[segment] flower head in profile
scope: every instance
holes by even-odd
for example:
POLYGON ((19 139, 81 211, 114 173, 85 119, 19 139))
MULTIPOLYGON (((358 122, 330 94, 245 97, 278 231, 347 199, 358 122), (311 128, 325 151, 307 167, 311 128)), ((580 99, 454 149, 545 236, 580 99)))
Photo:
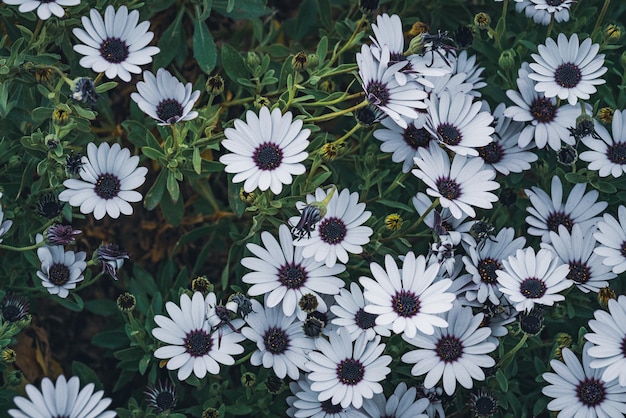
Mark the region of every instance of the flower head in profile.
MULTIPOLYGON (((4 220, 3 222, 4 217, 4 213, 1 203, 0 205, 0 244, 2 241, 2 237, 8 232, 11 227, 14 221, 10 220, 4 220)), ((2 197, 2 193, 0 191, 0 198, 2 197)))
POLYGON ((29 315, 29 310, 30 306, 29 301, 26 297, 17 294, 9 293, 0 301, 0 318, 4 321, 13 323, 21 320, 29 315))
POLYGON ((52 245, 66 245, 74 242, 75 239, 74 236, 79 234, 83 231, 78 230, 74 230, 71 225, 54 224, 46 230, 46 234, 47 242, 52 245))
POLYGON ((63 17, 65 12, 62 6, 75 6, 80 4, 80 0, 2 0, 5 4, 12 5, 19 5, 18 10, 22 13, 26 13, 35 10, 37 11, 37 16, 42 20, 48 20, 53 14, 59 18, 63 17))
POLYGON ((200 95, 200 90, 192 91, 192 83, 183 84, 166 69, 161 68, 157 71, 156 77, 150 71, 144 71, 144 80, 137 83, 136 87, 138 92, 131 93, 131 97, 137 104, 141 110, 154 119, 159 121, 159 125, 168 125, 182 121, 192 120, 198 116, 198 112, 191 110, 200 95))
POLYGON ((26 387, 26 393, 30 399, 19 396, 14 398, 14 403, 20 409, 12 409, 7 412, 12 418, 46 418, 53 417, 76 418, 113 418, 117 416, 116 411, 105 411, 111 402, 111 398, 103 398, 104 392, 100 391, 94 392, 95 384, 91 382, 81 389, 79 378, 75 376, 68 380, 61 374, 54 382, 45 376, 42 381, 40 390, 30 383, 26 387))
POLYGON ((430 403, 428 399, 418 397, 418 391, 416 387, 408 388, 405 382, 401 382, 396 387, 393 394, 387 399, 383 393, 374 395, 373 398, 364 400, 363 409, 368 413, 370 417, 379 418, 391 417, 398 418, 429 418, 425 411, 430 403))
MULTIPOLYGON (((170 302, 166 302, 166 309, 169 316, 157 315, 153 319, 158 326, 152 330, 153 336, 168 345, 160 347, 154 352, 154 356, 159 359, 167 359, 167 370, 177 370, 178 379, 182 381, 188 378, 192 373, 201 380, 207 373, 214 374, 220 374, 220 363, 228 366, 233 365, 235 361, 233 355, 241 354, 245 349, 238 343, 246 339, 240 332, 236 332, 228 327, 222 327, 218 330, 213 330, 206 316, 206 310, 205 299, 200 292, 194 292, 192 299, 186 294, 182 294, 180 298, 180 305, 170 302)), ((236 330, 243 325, 243 320, 236 319, 230 322, 236 330)))
POLYGON ((574 33, 568 40, 565 34, 560 33, 556 42, 550 38, 546 39, 546 44, 537 46, 539 54, 531 54, 536 63, 531 63, 530 67, 534 72, 529 74, 529 78, 536 81, 535 90, 544 93, 547 98, 558 97, 562 100, 568 100, 569 104, 573 105, 577 103, 578 99, 588 100, 591 94, 596 92, 596 85, 604 84, 605 80, 599 78, 608 70, 604 65, 604 54, 598 54, 600 44, 592 44, 591 38, 587 38, 579 45, 578 34, 574 33))
POLYGON ((244 190, 248 193, 253 192, 257 187, 262 191, 269 189, 275 194, 281 194, 284 184, 292 184, 292 176, 303 174, 306 169, 302 163, 308 156, 306 149, 309 144, 308 138, 311 131, 307 129, 302 129, 302 120, 292 120, 292 112, 287 112, 283 115, 278 107, 271 112, 268 107, 262 106, 258 116, 251 110, 246 112, 246 123, 239 119, 234 120, 234 128, 227 128, 224 132, 227 139, 222 141, 222 145, 230 152, 220 157, 220 162, 226 165, 225 172, 234 174, 233 183, 239 183, 244 181, 244 190))
POLYGON ((364 289, 364 297, 371 302, 365 306, 365 312, 378 315, 376 319, 376 325, 385 325, 397 334, 405 334, 409 337, 415 336, 418 330, 425 334, 433 334, 435 327, 447 327, 447 322, 437 315, 451 310, 455 299, 455 294, 445 292, 452 284, 451 279, 445 279, 434 282, 439 272, 439 265, 435 264, 427 266, 425 257, 421 255, 417 256, 412 252, 408 252, 404 257, 402 269, 399 269, 392 256, 387 254, 385 258, 385 268, 375 263, 371 263, 370 268, 375 279, 362 276, 359 280, 364 289))
POLYGON ((62 298, 66 298, 69 294, 69 290, 76 288, 77 283, 81 282, 84 278, 83 273, 86 267, 86 253, 82 251, 76 253, 72 251, 65 251, 63 246, 56 245, 54 246, 45 246, 38 248, 37 254, 41 262, 41 269, 37 271, 37 275, 41 280, 43 286, 47 289, 50 294, 55 294, 62 298))
POLYGON ((501 292, 504 293, 517 310, 529 312, 537 304, 552 306, 556 302, 564 300, 564 296, 558 293, 572 286, 573 281, 567 278, 570 268, 569 264, 564 264, 552 251, 545 249, 540 250, 535 254, 533 247, 518 249, 515 254, 502 261, 503 269, 496 272, 501 292))
POLYGON ((97 250, 96 254, 98 259, 102 265, 102 273, 108 273, 113 279, 117 280, 117 270, 123 266, 124 260, 130 258, 130 254, 126 251, 122 249, 117 244, 112 243, 100 246, 97 250))
POLYGON ((159 413, 173 409, 177 402, 177 398, 176 389, 173 383, 169 379, 164 382, 159 379, 158 385, 154 385, 148 386, 144 392, 148 406, 152 408, 155 412, 159 413))
POLYGON ((122 80, 127 82, 131 80, 131 73, 138 74, 142 71, 139 66, 152 62, 152 56, 159 52, 159 48, 152 46, 147 46, 153 38, 153 32, 148 31, 151 22, 145 21, 138 24, 139 18, 139 13, 136 9, 129 13, 126 6, 121 6, 116 12, 113 6, 109 5, 105 10, 104 19, 96 9, 91 9, 89 18, 84 15, 81 19, 84 28, 76 28, 72 30, 74 34, 83 44, 74 45, 73 49, 84 56, 78 63, 83 67, 92 69, 98 73, 104 72, 108 79, 113 79, 119 76, 122 80))
POLYGON ((444 150, 432 140, 428 149, 420 151, 420 156, 414 159, 417 169, 412 170, 413 174, 420 179, 428 186, 427 194, 440 199, 441 206, 449 209, 452 215, 458 219, 462 217, 464 213, 475 218, 476 213, 472 206, 483 208, 492 208, 492 203, 498 200, 497 196, 489 191, 499 188, 499 184, 493 180, 496 175, 495 171, 489 168, 485 168, 483 160, 455 154, 452 163, 444 150))
POLYGON ((323 401, 318 400, 318 393, 311 389, 311 380, 305 376, 296 381, 292 382, 288 385, 293 395, 286 398, 286 401, 289 406, 286 411, 286 415, 291 418, 369 418, 369 416, 364 414, 361 410, 350 405, 344 408, 339 404, 333 404, 329 398, 323 401))
POLYGON ((138 167, 140 157, 136 156, 131 157, 128 148, 121 149, 120 145, 116 143, 111 146, 104 142, 98 146, 93 143, 89 143, 87 149, 87 156, 82 157, 82 166, 80 170, 80 179, 69 179, 64 181, 65 190, 59 194, 59 199, 75 207, 79 205, 81 213, 86 214, 93 212, 95 219, 100 220, 107 214, 113 218, 118 218, 120 214, 130 215, 133 211, 132 206, 127 202, 139 202, 142 198, 142 194, 134 190, 145 182, 145 177, 148 171, 146 167, 138 167))
POLYGON ((319 338, 315 340, 317 351, 309 352, 309 360, 304 366, 309 370, 308 378, 312 381, 311 390, 318 392, 318 401, 330 400, 333 405, 340 405, 343 409, 351 405, 357 408, 361 408, 364 399, 372 398, 375 394, 384 392, 382 386, 379 382, 384 380, 391 370, 388 366, 392 359, 390 355, 382 355, 386 345, 380 343, 379 335, 369 342, 364 333, 353 343, 348 332, 341 327, 337 332, 329 333, 329 340, 319 338))
POLYGON ((524 13, 528 18, 532 18, 535 23, 547 26, 553 21, 558 23, 570 21, 570 6, 576 1, 572 0, 515 0, 516 2, 515 8, 518 13, 524 13))
MULTIPOLYGON (((368 243, 373 230, 362 224, 370 218, 371 212, 365 210, 365 203, 359 203, 359 195, 356 191, 352 193, 347 189, 343 189, 339 194, 335 193, 328 203, 325 216, 318 222, 310 237, 303 238, 293 243, 297 247, 303 247, 302 256, 306 258, 313 258, 319 262, 323 261, 329 267, 333 267, 338 260, 342 263, 347 263, 349 258, 348 253, 358 254, 363 251, 362 246, 368 243)), ((324 201, 327 195, 323 189, 317 188, 315 196, 307 194, 307 203, 324 201)), ((290 219, 290 224, 298 224, 298 217, 290 219)), ((332 193, 333 189, 327 193, 332 193)))
POLYGON ((574 353, 567 347, 562 350, 563 361, 554 359, 549 362, 554 372, 543 373, 542 377, 549 385, 541 389, 544 395, 554 398, 546 407, 551 411, 559 411, 559 416, 616 417, 626 415, 626 387, 619 385, 617 380, 606 381, 601 378, 607 367, 595 368, 590 366, 594 359, 590 352, 593 345, 588 342, 583 346, 582 364, 574 353))

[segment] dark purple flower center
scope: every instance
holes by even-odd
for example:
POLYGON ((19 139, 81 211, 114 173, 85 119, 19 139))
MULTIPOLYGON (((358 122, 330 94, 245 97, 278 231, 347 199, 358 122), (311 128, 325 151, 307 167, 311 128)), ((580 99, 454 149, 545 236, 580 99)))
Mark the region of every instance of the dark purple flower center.
POLYGON ((365 330, 375 327, 375 322, 377 315, 371 313, 365 312, 364 308, 361 308, 355 313, 354 318, 356 325, 365 330))
POLYGON ((493 415, 497 412, 497 401, 492 397, 488 395, 484 394, 475 399, 473 403, 473 408, 475 411, 477 416, 482 417, 489 417, 493 415))
POLYGON ((381 106, 385 106, 388 102, 390 97, 390 93, 386 85, 378 81, 373 81, 366 87, 368 101, 375 105, 381 106))
POLYGON ((623 356, 626 357, 626 336, 622 339, 621 346, 621 351, 623 356))
POLYGON ((620 165, 626 165, 626 143, 618 142, 613 145, 608 147, 607 152, 607 157, 612 163, 620 165))
POLYGON ((333 405, 331 401, 331 399, 326 399, 328 400, 322 401, 321 400, 320 407, 325 413, 330 415, 334 414, 338 414, 342 412, 344 410, 343 409, 340 404, 333 405))
POLYGON ((563 4, 567 0, 546 0, 546 4, 549 6, 559 6, 563 4))
POLYGON ((441 178, 436 181, 436 185, 440 194, 445 198, 449 200, 453 200, 457 198, 461 195, 461 187, 456 181, 449 178, 441 178))
POLYGON ((502 269, 500 262, 491 258, 487 258, 479 261, 477 269, 481 278, 481 281, 487 284, 493 284, 497 283, 497 276, 496 271, 502 269))
POLYGON ((401 317, 412 317, 419 313, 420 307, 420 301, 419 297, 412 292, 406 290, 402 290, 393 296, 391 302, 393 310, 401 317))
POLYGON ((182 105, 178 101, 174 99, 165 99, 158 104, 156 108, 156 112, 159 119, 165 122, 170 123, 174 123, 178 121, 182 115, 184 110, 182 105))
POLYGON ((118 177, 113 174, 105 173, 100 175, 96 182, 94 190, 97 195, 101 198, 107 200, 111 199, 119 195, 121 183, 118 177))
POLYGON ((453 336, 444 336, 440 338, 435 347, 435 351, 441 360, 447 363, 451 363, 456 361, 462 356, 463 352, 463 344, 457 337, 453 336))
POLYGON ((344 223, 341 219, 335 217, 331 217, 326 219, 320 223, 318 229, 321 240, 329 244, 333 245, 341 243, 344 239, 347 233, 347 229, 344 223))
POLYGON ((572 88, 576 87, 582 78, 582 74, 578 66, 573 63, 564 63, 559 66, 555 71, 554 75, 556 83, 562 87, 567 88, 572 88))
POLYGON ((563 212, 559 211, 560 212, 553 212, 548 216, 546 224, 549 231, 558 232, 559 226, 561 225, 565 226, 568 231, 571 232, 574 224, 574 222, 569 215, 563 212))
POLYGON ((588 282, 591 277, 591 272, 589 268, 586 264, 579 261, 575 261, 569 263, 570 270, 566 278, 574 281, 574 282, 583 284, 588 282))
POLYGON ((49 269, 48 274, 48 278, 50 282, 57 286, 61 286, 67 283, 69 279, 70 275, 70 271, 68 267, 64 264, 58 263, 54 263, 49 269))
POLYGON ((520 291, 523 296, 530 299, 534 299, 541 298, 546 292, 547 288, 544 282, 537 278, 527 278, 521 282, 520 287, 520 291))
POLYGON ((462 136, 460 131, 454 126, 448 123, 444 123, 439 125, 437 129, 437 133, 442 142, 446 143, 445 144, 453 146, 459 144, 462 140, 462 136))
POLYGON ((602 381, 592 378, 587 377, 576 386, 576 393, 578 398, 586 407, 593 407, 602 404, 606 397, 606 393, 604 384, 602 381))
POLYGON ((283 266, 279 269, 278 274, 279 280, 281 284, 289 289, 299 289, 306 283, 307 279, 307 271, 300 264, 296 264, 292 262, 283 266))
POLYGON ((129 49, 125 42, 118 38, 108 38, 103 41, 100 47, 100 55, 107 61, 114 64, 118 64, 124 61, 128 58, 129 54, 129 49))
POLYGON ((212 337, 203 330, 193 330, 187 334, 184 340, 184 344, 187 353, 188 353, 193 357, 201 357, 208 354, 212 348, 212 337))
POLYGON ((336 373, 339 381, 346 385, 356 385, 362 380, 364 376, 365 368, 361 362, 351 358, 349 358, 344 360, 339 363, 336 369, 336 373))
POLYGON ((485 146, 477 148, 478 153, 481 158, 488 164, 494 164, 499 162, 502 160, 504 153, 502 148, 499 143, 494 141, 485 146))
POLYGON ((550 99, 543 97, 540 97, 533 99, 530 105, 530 112, 533 117, 537 122, 542 123, 548 123, 553 121, 556 117, 557 109, 550 99))
POLYGON ((403 132, 402 137, 405 143, 415 151, 421 147, 427 147, 432 137, 428 131, 424 128, 416 128, 413 124, 409 124, 407 128, 403 132))
POLYGON ((263 339, 266 350, 272 354, 276 355, 284 353, 288 349, 290 340, 288 336, 284 330, 280 328, 275 327, 271 327, 263 334, 263 339))
POLYGON ((253 159, 255 163, 259 169, 268 171, 273 170, 277 168, 281 165, 283 158, 283 152, 275 143, 265 142, 256 148, 253 155, 253 159))
POLYGON ((162 412, 173 408, 176 402, 176 398, 172 392, 166 391, 161 391, 156 395, 155 400, 155 404, 162 412))

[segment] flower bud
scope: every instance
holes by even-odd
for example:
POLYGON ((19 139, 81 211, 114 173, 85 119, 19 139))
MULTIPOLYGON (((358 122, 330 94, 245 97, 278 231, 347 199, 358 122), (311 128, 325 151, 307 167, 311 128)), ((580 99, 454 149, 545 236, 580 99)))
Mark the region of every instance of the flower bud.
POLYGON ((477 14, 476 14, 474 18, 474 22, 476 26, 477 26, 481 29, 485 29, 489 27, 491 20, 490 16, 487 13, 481 12, 477 14))
POLYGON ((306 53, 302 51, 296 54, 292 59, 292 66, 296 71, 301 72, 307 69, 308 67, 308 57, 306 53))
POLYGON ((605 38, 608 43, 616 43, 620 40, 621 36, 621 28, 618 26, 613 24, 609 24, 605 29, 604 34, 605 38))
POLYGON ((205 88, 208 94, 213 95, 220 95, 224 90, 224 81, 222 77, 218 75, 213 76, 209 77, 205 84, 205 88))
POLYGON ((246 62, 250 69, 255 69, 261 64, 261 60, 259 56, 254 52, 250 51, 247 55, 246 62))
POLYGON ((117 301, 118 308, 124 313, 128 313, 133 311, 136 305, 136 298, 132 293, 126 292, 118 296, 117 301))
POLYGON ((504 71, 508 71, 512 70, 515 66, 515 57, 516 55, 514 49, 507 49, 502 52, 498 60, 498 64, 500 68, 504 71))

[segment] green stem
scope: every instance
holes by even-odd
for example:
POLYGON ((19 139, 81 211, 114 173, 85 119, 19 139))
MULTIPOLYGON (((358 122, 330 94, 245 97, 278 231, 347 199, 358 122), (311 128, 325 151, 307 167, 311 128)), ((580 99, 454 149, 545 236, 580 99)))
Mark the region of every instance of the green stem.
POLYGON ((364 96, 364 92, 355 93, 350 95, 345 94, 336 99, 330 101, 324 102, 317 102, 309 104, 301 104, 305 107, 325 107, 334 105, 340 103, 344 101, 348 101, 354 99, 364 96))
POLYGON ((334 118, 345 114, 366 106, 369 102, 365 99, 364 101, 352 107, 335 112, 315 117, 304 119, 304 122, 308 123, 315 122, 320 122, 330 120, 334 118))
POLYGON ((361 128, 361 126, 358 122, 353 128, 340 138, 333 142, 338 146, 342 144, 343 144, 343 142, 351 136, 361 128))
POLYGON ((516 353, 516 352, 520 350, 526 342, 528 338, 528 334, 524 333, 522 337, 516 346, 511 350, 501 359, 500 364, 501 365, 503 366, 507 364, 510 360, 516 353))
POLYGON ((425 218, 432 210, 439 205, 440 201, 440 200, 438 197, 431 205, 420 217, 415 223, 414 226, 417 226, 422 223, 425 218))
POLYGON ((603 6, 597 19, 593 30, 591 35, 592 39, 596 33, 600 28, 602 24, 603 19, 606 13, 608 8, 611 1, 612 0, 605 0, 603 6))
POLYGON ((332 67, 335 62, 345 51, 351 47, 354 40, 360 31, 368 16, 364 13, 361 18, 358 22, 356 27, 348 41, 343 46, 337 53, 332 56, 329 62, 328 67, 332 67))
POLYGON ((252 355, 252 351, 245 356, 239 359, 235 362, 235 365, 238 365, 242 364, 250 359, 252 355))
POLYGON ((45 242, 43 240, 40 242, 29 246, 23 247, 14 247, 9 245, 1 244, 0 245, 0 249, 3 249, 11 251, 20 252, 24 252, 36 249, 44 246, 45 242))
POLYGON ((551 17, 549 25, 547 31, 546 35, 546 39, 549 38, 550 38, 551 32, 553 28, 554 24, 554 14, 551 14, 551 17))

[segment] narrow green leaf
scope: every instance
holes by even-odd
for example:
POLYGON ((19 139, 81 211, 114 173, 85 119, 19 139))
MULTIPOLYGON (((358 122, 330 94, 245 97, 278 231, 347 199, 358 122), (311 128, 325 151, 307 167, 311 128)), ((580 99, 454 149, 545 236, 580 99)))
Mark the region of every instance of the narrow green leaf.
POLYGON ((176 17, 172 23, 162 34, 157 45, 160 49, 160 53, 154 57, 154 68, 160 68, 165 67, 170 64, 180 49, 186 45, 181 28, 182 24, 182 19, 186 8, 180 7, 176 17))
POLYGON ((506 377, 503 372, 500 369, 496 374, 496 379, 502 391, 506 393, 508 390, 508 381, 506 377))
POLYGON ((159 161, 159 162, 164 159, 166 158, 166 157, 162 150, 149 147, 146 146, 141 148, 142 154, 146 156, 152 160, 159 161))
POLYGON ((113 81, 109 81, 98 85, 95 88, 96 93, 103 93, 108 91, 114 88, 118 85, 118 83, 113 81))
POLYGON ((171 198, 174 203, 178 201, 180 193, 178 182, 176 179, 174 172, 170 171, 169 171, 167 175, 166 187, 171 198))
POLYGON ((159 173, 155 182, 150 189, 146 195, 144 203, 145 207, 149 210, 153 210, 160 202, 162 198, 165 189, 166 177, 167 170, 163 169, 159 173))
POLYGON ((201 158, 200 151, 198 147, 195 147, 193 151, 192 163, 194 171, 198 174, 201 174, 202 159, 201 158))
POLYGON ((221 56, 225 74, 232 80, 236 82, 239 78, 246 79, 250 77, 243 59, 237 50, 228 44, 223 44, 222 47, 221 56))
POLYGON ((215 43, 205 22, 198 20, 194 21, 193 49, 194 57, 203 71, 208 74, 214 69, 217 58, 217 51, 215 43))

